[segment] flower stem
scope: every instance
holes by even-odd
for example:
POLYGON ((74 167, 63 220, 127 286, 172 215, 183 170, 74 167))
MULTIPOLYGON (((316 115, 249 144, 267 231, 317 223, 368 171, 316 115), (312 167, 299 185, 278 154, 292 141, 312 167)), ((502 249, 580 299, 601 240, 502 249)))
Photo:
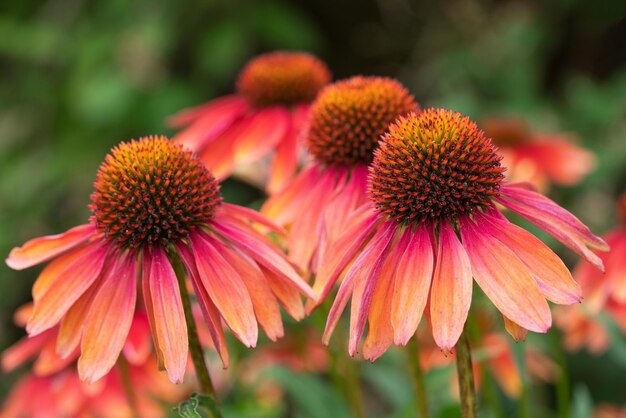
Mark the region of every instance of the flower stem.
POLYGON ((193 316, 190 297, 187 289, 184 270, 180 259, 177 254, 172 254, 172 264, 176 274, 179 286, 186 321, 189 345, 189 349, 196 373, 197 380, 200 388, 200 392, 209 396, 216 400, 216 395, 214 387, 204 359, 204 353, 199 338, 195 322, 193 316))
POLYGON ((351 358, 344 356, 343 360, 346 383, 346 388, 348 400, 353 413, 353 417, 358 418, 364 418, 366 417, 360 383, 355 361, 351 358))
POLYGON ((558 418, 566 418, 570 416, 570 402, 569 395, 570 391, 569 382, 569 375, 567 367, 566 357, 561 342, 560 334, 557 329, 553 328, 550 333, 551 344, 554 358, 559 366, 560 372, 556 382, 556 391, 558 418))
POLYGON ((414 387, 414 392, 416 405, 416 409, 420 418, 429 418, 428 409, 428 404, 426 394, 424 376, 420 363, 419 352, 419 345, 417 341, 417 336, 413 336, 409 341, 407 348, 409 362, 409 366, 411 370, 414 387))
POLYGON ((465 327, 456 345, 456 355, 457 369, 460 392, 461 409, 463 418, 477 418, 477 406, 473 372, 469 340, 467 334, 467 330, 465 327))

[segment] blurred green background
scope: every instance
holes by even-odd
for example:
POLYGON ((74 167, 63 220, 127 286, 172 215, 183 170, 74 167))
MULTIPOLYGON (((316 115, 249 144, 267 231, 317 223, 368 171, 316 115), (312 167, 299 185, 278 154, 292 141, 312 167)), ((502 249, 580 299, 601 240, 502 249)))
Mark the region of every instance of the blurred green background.
MULTIPOLYGON (((147 1, 23 0, 0 3, 0 253, 5 255, 14 247, 35 236, 57 233, 87 220, 89 196, 97 168, 109 149, 122 140, 155 133, 172 134, 163 126, 166 115, 232 91, 237 72, 252 55, 276 49, 309 50, 327 61, 336 79, 356 74, 393 76, 405 83, 423 106, 450 107, 477 119, 488 114, 522 115, 539 131, 574 131, 583 145, 597 154, 600 163, 592 175, 576 188, 554 188, 551 195, 600 234, 615 223, 614 199, 626 186, 626 4, 623 0, 589 1, 582 0, 520 1, 459 0, 444 2, 400 0, 343 0, 263 1, 225 0, 191 1, 155 0, 147 1)), ((585 402, 608 400, 626 402, 626 394, 614 391, 615 380, 626 375, 625 362, 615 363, 610 356, 601 361, 583 355, 571 357, 573 386, 581 388, 585 402)), ((11 322, 12 311, 30 298, 30 288, 40 268, 15 273, 2 264, 0 268, 0 350, 23 335, 11 322)), ((227 200, 247 205, 263 196, 257 190, 230 181, 224 187, 227 200)), ((394 358, 367 373, 382 375, 373 380, 388 390, 392 402, 402 395, 402 379, 396 382, 399 391, 389 390, 397 379, 379 370, 394 358)), ((317 382, 297 379, 303 390, 314 393, 317 382)), ((10 380, 0 383, 0 399, 5 394, 10 380)), ((569 265, 577 259, 569 253, 562 253, 569 265)), ((314 416, 306 410, 296 416, 314 416)), ((279 377, 291 384, 285 373, 279 377)))

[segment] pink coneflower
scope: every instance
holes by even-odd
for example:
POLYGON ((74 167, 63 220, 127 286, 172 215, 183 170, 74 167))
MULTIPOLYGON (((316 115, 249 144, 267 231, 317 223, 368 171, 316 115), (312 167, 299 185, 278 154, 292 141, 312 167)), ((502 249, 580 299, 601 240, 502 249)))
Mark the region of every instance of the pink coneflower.
POLYGON ((76 346, 80 343, 79 371, 82 379, 93 382, 108 372, 115 362, 126 341, 138 298, 136 290, 139 286, 148 317, 158 358, 173 382, 182 381, 188 354, 187 327, 175 268, 179 255, 187 271, 218 351, 225 365, 228 361, 221 319, 248 348, 257 344, 257 321, 272 340, 283 334, 279 302, 297 319, 304 315, 299 291, 312 296, 310 290, 275 246, 252 226, 253 222, 280 232, 255 211, 222 202, 218 183, 201 162, 188 151, 162 137, 149 137, 121 144, 113 149, 99 169, 92 196, 91 221, 59 235, 36 238, 11 251, 6 264, 15 269, 23 269, 54 258, 43 270, 33 287, 34 308, 26 328, 32 338, 60 324, 59 339, 64 336, 76 346))
POLYGON ((485 120, 480 124, 485 133, 499 149, 499 153, 503 156, 502 165, 507 167, 507 181, 529 181, 541 190, 546 190, 551 183, 566 186, 576 185, 595 168, 596 157, 589 151, 575 144, 574 135, 565 133, 541 134, 533 133, 522 119, 516 118, 499 118, 493 117, 485 120))
POLYGON ((198 153, 201 159, 218 179, 225 178, 239 165, 254 162, 274 151, 274 155, 267 184, 268 191, 274 192, 280 189, 295 172, 301 147, 299 141, 300 131, 306 121, 309 105, 322 87, 331 81, 330 72, 324 63, 308 53, 294 52, 273 52, 256 57, 247 64, 239 75, 236 94, 219 98, 205 105, 182 111, 169 119, 171 127, 186 128, 172 139, 198 153))
POLYGON ((399 118, 382 140, 370 169, 368 188, 371 203, 358 212, 351 226, 327 252, 328 256, 318 274, 314 288, 324 297, 341 274, 346 272, 328 317, 323 341, 327 342, 351 296, 349 354, 355 354, 366 323, 370 325, 363 349, 364 357, 373 361, 393 343, 405 345, 414 333, 427 304, 434 341, 445 351, 450 351, 460 337, 472 300, 472 277, 513 327, 544 333, 551 325, 551 313, 546 299, 559 304, 570 304, 581 301, 580 288, 558 256, 532 234, 506 220, 495 204, 500 204, 540 227, 601 268, 602 262, 589 248, 607 250, 609 246, 600 238, 595 236, 574 216, 550 200, 521 184, 505 184, 499 155, 489 139, 469 119, 451 111, 430 109, 421 113, 399 118))
POLYGON ((344 227, 350 214, 367 200, 366 191, 367 165, 371 162, 380 137, 395 118, 420 108, 408 91, 395 79, 357 76, 331 84, 322 90, 311 108, 310 125, 305 135, 307 146, 315 162, 301 172, 284 190, 270 197, 264 205, 261 211, 276 223, 289 229, 288 256, 304 271, 316 271, 315 264, 320 262, 325 248, 344 227))

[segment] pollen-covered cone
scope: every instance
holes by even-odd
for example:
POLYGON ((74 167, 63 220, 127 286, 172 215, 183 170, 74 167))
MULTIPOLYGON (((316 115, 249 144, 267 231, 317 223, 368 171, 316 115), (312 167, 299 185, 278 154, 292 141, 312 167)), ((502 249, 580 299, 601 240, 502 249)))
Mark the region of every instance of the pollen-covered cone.
POLYGON ((484 120, 481 125, 485 132, 486 136, 491 138, 503 157, 502 163, 507 169, 507 181, 528 181, 541 190, 547 190, 551 183, 564 186, 572 186, 583 180, 594 168, 596 164, 596 158, 594 154, 576 144, 574 135, 565 133, 543 134, 532 133, 523 119, 499 117, 491 117, 484 120))
POLYGON ((322 90, 312 106, 309 126, 305 134, 308 149, 314 161, 300 173, 281 191, 271 196, 260 210, 272 220, 289 230, 288 256, 304 272, 317 271, 317 267, 322 260, 326 249, 347 225, 353 212, 367 201, 366 190, 367 165, 371 162, 380 137, 395 118, 420 108, 408 91, 397 81, 389 78, 357 76, 331 84, 322 90))
POLYGON ((268 192, 279 191, 295 173, 302 147, 300 137, 309 113, 309 106, 321 88, 330 82, 331 76, 325 64, 311 54, 299 52, 280 52, 260 55, 249 62, 240 73, 235 94, 219 98, 198 107, 184 110, 171 117, 168 122, 173 128, 185 128, 172 139, 195 152, 218 179, 222 179, 230 175, 236 167, 244 168, 274 153, 266 184, 268 192))
POLYGON ((9 266, 19 270, 50 260, 33 286, 33 311, 25 327, 32 338, 59 325, 57 351, 68 353, 80 347, 79 372, 82 379, 92 382, 106 374, 115 363, 126 342, 137 304, 146 312, 159 363, 173 382, 182 382, 188 355, 187 328, 179 286, 186 286, 184 272, 188 275, 217 349, 226 366, 228 362, 222 320, 247 347, 256 345, 259 323, 271 340, 283 335, 279 303, 297 320, 304 315, 300 293, 313 297, 311 289, 302 280, 277 247, 256 228, 254 224, 279 233, 283 232, 252 209, 222 203, 218 183, 202 163, 188 151, 162 137, 148 137, 121 144, 113 149, 99 169, 92 196, 90 221, 59 235, 40 237, 12 250, 6 261, 9 266))
POLYGON ((365 358, 375 360, 393 343, 405 345, 414 333, 427 307, 435 343, 445 351, 452 350, 461 333, 472 301, 472 288, 474 280, 511 324, 508 328, 521 328, 544 333, 551 325, 551 315, 547 300, 560 304, 578 303, 581 298, 580 288, 558 256, 537 238, 525 230, 509 222, 497 208, 502 206, 522 216, 602 268, 601 260, 590 249, 608 250, 608 246, 570 213, 524 184, 503 182, 504 172, 494 146, 474 122, 458 113, 440 109, 430 109, 397 120, 383 138, 370 168, 368 187, 370 200, 339 239, 329 249, 315 281, 325 284, 319 299, 325 297, 339 277, 344 276, 328 317, 324 338, 327 342, 348 302, 351 301, 349 352, 353 356, 359 349, 359 343, 367 322, 368 330, 362 350, 365 358))

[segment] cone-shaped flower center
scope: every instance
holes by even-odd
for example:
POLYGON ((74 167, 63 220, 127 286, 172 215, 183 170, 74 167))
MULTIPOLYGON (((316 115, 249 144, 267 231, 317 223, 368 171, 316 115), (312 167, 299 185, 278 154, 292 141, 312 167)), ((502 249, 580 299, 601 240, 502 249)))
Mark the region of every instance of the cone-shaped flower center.
POLYGON ((383 139, 370 168, 369 193, 378 210, 401 222, 454 217, 462 213, 471 213, 476 209, 489 205, 492 198, 498 195, 505 168, 500 166, 500 158, 491 142, 477 127, 475 123, 458 113, 440 109, 429 109, 419 114, 411 114, 395 122, 383 139))
POLYGON ((491 118, 484 120, 481 124, 481 128, 484 130, 485 136, 489 137, 495 145, 502 146, 513 146, 527 141, 530 137, 530 133, 527 125, 523 120, 515 118, 491 118))
POLYGON ((179 145, 174 144, 164 137, 146 137, 138 140, 120 144, 112 150, 100 167, 94 185, 95 190, 91 196, 92 221, 108 240, 113 241, 123 248, 135 249, 141 246, 156 244, 166 245, 174 239, 185 237, 190 230, 210 220, 221 201, 219 184, 199 160, 179 145))
POLYGON ((419 110, 419 106, 407 90, 396 80, 387 78, 359 76, 337 82, 325 88, 312 105, 310 127, 307 138, 309 151, 318 162, 328 165, 337 164, 351 166, 360 162, 367 164, 371 162, 380 137, 398 116, 419 110))
POLYGON ((240 73, 237 85, 239 93, 245 96, 254 104, 261 107, 275 105, 290 105, 302 102, 311 102, 322 87, 330 82, 331 76, 327 67, 322 61, 307 53, 283 52, 275 52, 262 55, 250 61, 240 73))

